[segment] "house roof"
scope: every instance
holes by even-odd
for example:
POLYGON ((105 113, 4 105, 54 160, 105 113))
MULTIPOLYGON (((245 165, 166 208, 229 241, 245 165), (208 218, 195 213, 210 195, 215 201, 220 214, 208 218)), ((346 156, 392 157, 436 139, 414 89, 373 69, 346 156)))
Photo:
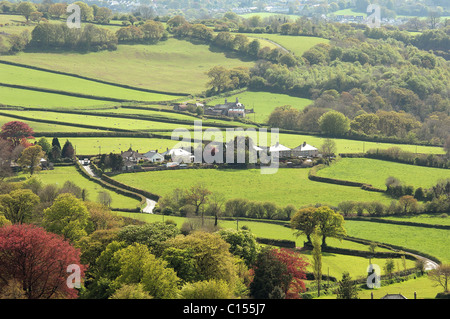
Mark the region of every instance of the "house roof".
POLYGON ((385 296, 380 299, 407 299, 406 297, 401 294, 386 294, 385 296))
POLYGON ((292 150, 301 151, 314 151, 318 150, 317 148, 304 142, 305 143, 303 143, 292 150))
POLYGON ((162 157, 164 157, 160 154, 155 150, 156 151, 150 151, 142 155, 147 158, 151 158, 156 155, 158 155, 162 157))
POLYGON ((283 151, 290 151, 291 149, 277 142, 275 145, 270 147, 270 152, 283 151))
POLYGON ((177 148, 173 149, 171 149, 163 153, 163 155, 178 156, 189 156, 193 155, 189 152, 183 149, 177 148))

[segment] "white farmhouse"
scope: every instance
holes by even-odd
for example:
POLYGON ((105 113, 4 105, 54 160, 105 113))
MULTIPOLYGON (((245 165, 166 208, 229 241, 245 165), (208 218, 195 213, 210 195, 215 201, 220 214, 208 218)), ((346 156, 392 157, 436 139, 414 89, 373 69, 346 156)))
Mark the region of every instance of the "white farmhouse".
POLYGON ((164 160, 164 156, 157 152, 159 151, 155 150, 154 151, 150 151, 142 155, 147 159, 145 160, 147 160, 154 163, 155 162, 163 162, 164 160))

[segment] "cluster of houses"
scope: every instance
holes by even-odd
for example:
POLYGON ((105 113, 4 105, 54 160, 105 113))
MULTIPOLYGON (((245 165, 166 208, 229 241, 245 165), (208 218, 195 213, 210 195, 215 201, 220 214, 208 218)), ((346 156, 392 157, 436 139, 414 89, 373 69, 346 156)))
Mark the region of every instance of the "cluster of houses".
MULTIPOLYGON (((164 163, 168 167, 172 167, 186 164, 187 163, 193 163, 195 160, 195 156, 189 151, 185 149, 179 148, 166 149, 166 151, 162 153, 158 152, 158 150, 151 150, 145 153, 139 153, 139 150, 134 151, 131 147, 126 151, 120 152, 124 162, 123 170, 130 170, 135 168, 140 163, 164 163)), ((290 158, 294 157, 303 158, 312 158, 320 156, 319 151, 316 147, 310 145, 305 142, 295 148, 291 149, 279 143, 277 143, 269 148, 271 154, 277 153, 280 158, 290 158)), ((255 151, 264 151, 264 149, 258 146, 254 146, 255 151)))
MULTIPOLYGON (((212 106, 206 106, 201 103, 196 103, 194 107, 202 107, 205 115, 220 116, 236 117, 245 118, 246 114, 250 113, 254 113, 254 109, 246 109, 244 104, 240 103, 237 96, 235 101, 228 101, 226 98, 224 104, 219 104, 212 106)), ((174 106, 174 110, 183 111, 188 110, 188 106, 185 102, 181 104, 177 104, 174 106)))

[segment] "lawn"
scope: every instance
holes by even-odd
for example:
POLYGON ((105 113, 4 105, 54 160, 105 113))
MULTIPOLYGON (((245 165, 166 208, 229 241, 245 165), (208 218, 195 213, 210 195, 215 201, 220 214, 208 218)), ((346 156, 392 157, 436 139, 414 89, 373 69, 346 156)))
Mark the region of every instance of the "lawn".
POLYGON ((167 40, 154 45, 119 45, 117 51, 105 51, 83 54, 74 52, 56 53, 20 53, 14 56, 2 56, 1 59, 31 65, 38 66, 43 68, 67 72, 127 85, 168 92, 185 93, 200 93, 206 90, 206 85, 208 78, 206 74, 213 66, 220 65, 229 68, 241 66, 252 67, 254 63, 233 58, 232 54, 211 51, 207 45, 199 44, 193 44, 187 41, 170 38, 167 40))
POLYGON ((348 235, 350 236, 397 245, 407 248, 414 249, 418 251, 427 253, 439 259, 444 263, 450 262, 450 231, 448 230, 437 229, 397 225, 381 223, 371 223, 347 220, 345 224, 348 235))
POLYGON ((375 187, 385 189, 385 182, 388 177, 393 176, 401 180, 406 185, 413 185, 415 188, 420 187, 428 188, 434 185, 441 179, 450 178, 450 170, 397 163, 387 161, 364 158, 344 158, 323 169, 318 171, 318 176, 371 184, 375 187))
POLYGON ((280 169, 274 174, 261 174, 260 169, 236 170, 228 169, 222 170, 200 169, 186 169, 186 170, 127 173, 114 176, 115 179, 128 185, 147 190, 162 196, 169 194, 176 188, 187 188, 198 183, 202 183, 213 192, 222 193, 226 199, 235 198, 244 198, 257 201, 270 201, 282 206, 292 204, 298 207, 319 203, 323 204, 336 205, 345 200, 357 199, 363 201, 379 201, 387 204, 392 200, 382 193, 368 192, 356 187, 351 187, 311 181, 307 177, 309 169, 280 169))
POLYGON ((67 181, 71 181, 81 188, 86 188, 88 191, 88 200, 96 202, 99 191, 106 191, 111 195, 112 201, 111 206, 117 208, 125 208, 132 209, 137 207, 141 203, 138 200, 113 192, 102 187, 98 184, 89 180, 83 176, 76 170, 75 166, 70 166, 66 167, 57 167, 53 170, 40 171, 36 176, 45 184, 55 184, 60 187, 67 181))
MULTIPOLYGON (((254 109, 255 113, 246 115, 252 121, 263 123, 267 122, 269 115, 277 106, 290 105, 295 108, 301 110, 313 102, 308 99, 289 96, 289 95, 265 92, 257 92, 247 91, 242 93, 227 97, 227 101, 235 101, 237 97, 240 101, 244 105, 246 109, 254 109)), ((226 98, 219 98, 210 101, 206 104, 212 106, 218 104, 223 104, 226 98)))
POLYGON ((101 97, 105 97, 128 100, 151 101, 166 101, 180 98, 179 97, 170 95, 158 94, 123 88, 117 86, 104 84, 71 76, 63 75, 42 71, 30 69, 23 67, 0 64, 0 82, 3 83, 42 88, 96 96, 101 97))

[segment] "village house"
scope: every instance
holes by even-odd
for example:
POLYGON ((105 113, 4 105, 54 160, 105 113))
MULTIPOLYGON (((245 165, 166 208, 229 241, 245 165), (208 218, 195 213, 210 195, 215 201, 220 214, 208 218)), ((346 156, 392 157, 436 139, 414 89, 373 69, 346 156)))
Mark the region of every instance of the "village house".
POLYGON ((143 157, 145 157, 145 160, 153 163, 158 162, 163 162, 164 160, 164 156, 157 151, 158 150, 154 150, 143 154, 143 157))
POLYGON ((269 150, 271 154, 278 153, 278 157, 280 158, 285 157, 290 157, 291 155, 291 149, 277 142, 277 143, 269 148, 269 150))
POLYGON ((161 154, 165 157, 164 158, 171 156, 170 157, 173 162, 182 163, 192 163, 195 159, 194 155, 190 152, 180 148, 175 148, 173 149, 167 149, 166 152, 165 152, 161 154))
POLYGON ((293 149, 292 148, 291 156, 296 157, 317 157, 319 154, 319 150, 315 147, 310 145, 305 142, 304 143, 300 145, 293 149))
POLYGON ((121 155, 124 161, 124 163, 130 163, 135 164, 142 160, 145 160, 145 157, 136 150, 137 151, 133 151, 131 147, 126 151, 124 153, 122 150, 121 155))

